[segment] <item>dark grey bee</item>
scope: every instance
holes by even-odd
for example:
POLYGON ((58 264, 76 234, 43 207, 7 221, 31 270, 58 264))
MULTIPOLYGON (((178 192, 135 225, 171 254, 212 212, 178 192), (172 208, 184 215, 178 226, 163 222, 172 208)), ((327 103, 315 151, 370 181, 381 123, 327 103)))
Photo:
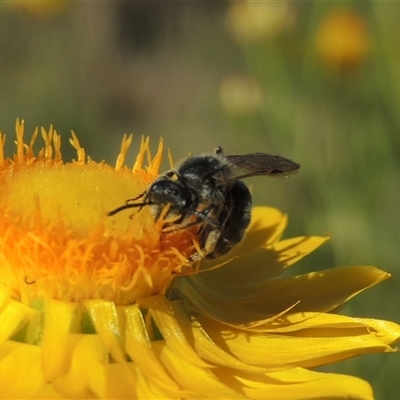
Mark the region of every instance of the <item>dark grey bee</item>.
POLYGON ((165 227, 165 232, 173 232, 195 226, 199 227, 198 234, 201 251, 191 256, 190 261, 195 261, 205 258, 213 258, 222 256, 229 252, 234 246, 240 242, 250 222, 252 203, 252 198, 248 188, 240 179, 248 177, 261 175, 274 176, 287 176, 298 171, 300 165, 295 162, 281 156, 258 153, 225 156, 221 147, 217 147, 214 154, 194 156, 189 157, 174 169, 169 170, 155 180, 146 191, 135 198, 127 200, 125 204, 109 212, 108 217, 127 209, 147 206, 151 207, 153 215, 157 219, 166 205, 169 205, 167 217, 175 217, 173 223, 165 227))

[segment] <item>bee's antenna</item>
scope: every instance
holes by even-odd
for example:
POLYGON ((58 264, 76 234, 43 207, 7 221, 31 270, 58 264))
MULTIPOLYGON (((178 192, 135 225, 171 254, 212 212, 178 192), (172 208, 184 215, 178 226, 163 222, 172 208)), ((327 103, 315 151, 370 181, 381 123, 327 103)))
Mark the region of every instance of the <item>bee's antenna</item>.
POLYGON ((126 209, 143 206, 144 204, 142 203, 138 203, 140 204, 126 204, 115 209, 107 213, 107 216, 112 216, 126 209))
POLYGON ((144 202, 140 203, 134 203, 132 204, 131 202, 136 200, 139 199, 147 194, 147 190, 136 197, 131 199, 127 200, 125 204, 107 213, 107 216, 112 216, 126 209, 140 207, 142 207, 146 205, 151 205, 152 203, 145 201, 147 200, 147 196, 145 197, 144 202))

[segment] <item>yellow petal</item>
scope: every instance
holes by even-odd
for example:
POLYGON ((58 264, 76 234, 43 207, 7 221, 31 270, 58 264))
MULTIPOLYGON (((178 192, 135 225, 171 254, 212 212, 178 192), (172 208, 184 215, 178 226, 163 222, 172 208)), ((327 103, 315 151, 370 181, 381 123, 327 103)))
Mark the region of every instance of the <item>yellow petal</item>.
POLYGON ((263 285, 264 290, 264 294, 255 296, 249 300, 250 305, 253 309, 264 310, 266 313, 277 314, 287 309, 296 304, 292 311, 297 312, 315 311, 324 312, 333 310, 347 301, 362 291, 386 279, 390 278, 390 274, 371 266, 349 266, 330 269, 318 272, 314 272, 287 279, 269 281, 263 285))
POLYGON ((361 318, 355 318, 356 321, 364 324, 379 337, 384 343, 391 344, 399 342, 400 338, 400 326, 392 321, 387 321, 375 319, 361 318))
MULTIPOLYGON (((149 381, 146 377, 142 375, 142 372, 139 368, 135 367, 134 370, 136 374, 136 383, 135 385, 136 395, 132 396, 118 397, 124 399, 130 398, 141 399, 174 399, 179 400, 182 398, 186 398, 186 394, 184 391, 182 397, 178 396, 170 395, 171 394, 167 391, 160 390, 160 387, 154 385, 152 381, 149 381)), ((114 384, 119 381, 122 377, 115 377, 120 379, 114 380, 114 384)), ((115 398, 115 396, 110 396, 111 398, 115 398)))
MULTIPOLYGON (((250 224, 242 240, 226 255, 215 260, 203 260, 200 270, 205 271, 209 269, 213 270, 213 267, 229 262, 229 267, 232 271, 244 264, 241 261, 243 256, 251 256, 254 252, 258 252, 262 248, 267 246, 279 240, 287 224, 287 215, 276 209, 268 207, 254 207, 252 211, 252 215, 250 224)), ((221 275, 217 272, 216 277, 221 275)))
POLYGON ((70 344, 69 348, 70 352, 70 360, 68 368, 63 375, 51 380, 57 391, 66 397, 89 398, 93 397, 93 392, 97 395, 104 396, 106 389, 106 374, 105 367, 108 363, 108 354, 97 335, 88 335, 76 334, 70 336, 70 344))
POLYGON ((50 383, 48 383, 42 387, 29 398, 34 399, 41 399, 39 400, 48 399, 65 399, 65 396, 57 392, 53 385, 50 383))
POLYGON ((245 385, 244 391, 249 398, 262 400, 267 399, 281 400, 314 399, 354 399, 373 400, 373 395, 371 387, 367 382, 352 376, 314 372, 299 368, 295 368, 282 371, 273 372, 256 380, 248 377, 237 376, 237 379, 245 385))
POLYGON ((160 390, 157 386, 148 381, 142 374, 141 370, 132 363, 116 363, 111 361, 107 350, 99 336, 95 335, 70 335, 71 347, 70 345, 71 361, 68 371, 63 375, 51 381, 58 393, 62 393, 67 398, 113 398, 117 399, 144 398, 165 398, 168 392, 160 390))
POLYGON ((212 372, 209 368, 201 367, 183 359, 168 346, 161 343, 156 343, 156 347, 159 353, 160 358, 167 368, 174 380, 180 384, 188 393, 184 398, 219 399, 235 399, 246 398, 241 394, 236 392, 228 386, 223 384, 212 372))
MULTIPOLYGON (((271 279, 282 273, 288 267, 297 262, 327 241, 329 237, 298 237, 270 244, 262 248, 258 248, 257 251, 233 259, 228 263, 216 269, 200 273, 200 278, 206 280, 211 283, 210 289, 213 284, 221 283, 224 287, 229 284, 233 286, 232 291, 235 292, 235 296, 240 295, 242 291, 241 289, 239 293, 235 287, 240 286, 246 292, 247 287, 251 293, 257 292, 257 286, 261 283, 271 279)), ((225 258, 232 257, 230 252, 225 258)), ((221 292, 217 286, 215 292, 221 292)), ((204 268, 207 269, 207 262, 204 268)))
POLYGON ((204 359, 212 362, 218 365, 223 365, 227 367, 248 372, 259 373, 264 372, 264 369, 259 367, 253 366, 242 362, 218 346, 213 341, 193 315, 190 320, 181 302, 176 301, 171 303, 171 305, 178 320, 184 334, 186 338, 190 338, 197 353, 204 359))
POLYGON ((33 309, 22 304, 14 300, 10 299, 6 300, 2 302, 0 309, 0 344, 7 340, 17 332, 35 313, 33 309))
POLYGON ((171 379, 164 367, 154 353, 142 314, 137 304, 128 307, 124 307, 124 311, 126 316, 127 325, 126 332, 126 349, 132 360, 140 370, 145 379, 153 381, 154 385, 161 387, 164 391, 174 397, 180 397, 180 389, 176 383, 171 379))
POLYGON ((117 309, 114 302, 99 300, 88 300, 83 302, 90 316, 96 331, 105 347, 110 353, 114 360, 122 364, 125 364, 125 355, 124 353, 121 335, 120 321, 117 309))
POLYGON ((273 370, 298 366, 309 368, 332 363, 363 354, 379 352, 390 352, 395 351, 379 339, 376 335, 367 333, 354 336, 326 337, 308 337, 251 333, 229 328, 211 319, 202 316, 198 318, 203 327, 215 343, 223 348, 227 348, 239 359, 251 365, 261 366, 273 370))
POLYGON ((328 313, 304 312, 286 313, 279 317, 268 320, 263 323, 259 321, 255 324, 236 326, 246 330, 271 333, 291 333, 298 335, 313 336, 310 332, 314 332, 316 337, 323 336, 333 336, 363 334, 372 331, 386 343, 391 343, 395 341, 399 334, 400 326, 396 324, 385 321, 354 318, 343 315, 328 313))
POLYGON ((56 376, 60 375, 61 372, 66 370, 67 366, 68 355, 71 349, 67 344, 69 340, 69 335, 72 321, 72 317, 76 308, 76 304, 55 300, 50 300, 46 302, 46 315, 45 326, 43 334, 42 357, 43 366, 47 381, 51 381, 56 376))
POLYGON ((186 339, 178 323, 168 300, 163 296, 159 295, 139 300, 139 306, 148 308, 150 313, 168 346, 172 348, 180 358, 188 363, 202 367, 206 367, 209 365, 201 359, 192 348, 186 339))
POLYGON ((174 287, 180 291, 203 313, 228 323, 241 324, 262 320, 282 313, 289 310, 293 312, 325 312, 333 310, 360 292, 390 277, 390 275, 372 266, 359 266, 357 267, 344 267, 315 272, 291 278, 261 282, 252 295, 251 290, 246 290, 241 286, 224 285, 203 280, 202 276, 190 276, 179 280, 174 287))
POLYGON ((45 379, 41 364, 41 351, 40 347, 12 341, 7 341, 0 346, 0 378, 1 398, 5 398, 24 399, 28 398, 45 385, 45 379))
POLYGON ((252 213, 251 222, 243 239, 234 249, 230 256, 250 253, 259 250, 259 248, 264 247, 280 239, 287 225, 288 216, 275 208, 265 207, 254 207, 252 213))

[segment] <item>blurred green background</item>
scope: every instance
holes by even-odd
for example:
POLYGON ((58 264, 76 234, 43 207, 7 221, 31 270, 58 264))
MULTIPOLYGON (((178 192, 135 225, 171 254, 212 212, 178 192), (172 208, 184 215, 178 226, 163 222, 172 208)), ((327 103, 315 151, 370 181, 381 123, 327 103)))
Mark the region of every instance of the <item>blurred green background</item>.
MULTIPOLYGON (((344 310, 346 314, 400 321, 398 302, 400 267, 400 156, 400 8, 398 3, 370 2, 177 2, 41 2, 0 3, 0 128, 8 135, 7 154, 12 153, 15 119, 24 118, 28 134, 36 127, 53 125, 63 136, 63 150, 67 161, 75 155, 67 142, 72 129, 93 159, 114 163, 123 133, 134 133, 136 150, 142 134, 151 136, 154 150, 161 135, 176 159, 195 153, 210 151, 220 144, 228 155, 259 151, 284 155, 302 164, 301 174, 287 180, 256 178, 249 180, 256 204, 275 206, 290 214, 290 222, 286 236, 331 234, 332 241, 293 268, 295 274, 342 265, 375 265, 393 274, 392 279, 358 296, 344 310)), ((357 375, 372 382, 377 399, 400 399, 399 354, 365 356, 330 367, 330 371, 357 375)))

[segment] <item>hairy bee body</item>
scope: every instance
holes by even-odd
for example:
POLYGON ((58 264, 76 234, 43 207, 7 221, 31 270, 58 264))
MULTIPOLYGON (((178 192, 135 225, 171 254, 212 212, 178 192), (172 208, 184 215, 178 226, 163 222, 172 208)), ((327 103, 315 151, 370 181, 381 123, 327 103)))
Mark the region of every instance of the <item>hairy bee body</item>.
POLYGON ((146 191, 134 199, 127 200, 126 204, 108 213, 109 217, 125 209, 137 207, 150 206, 156 220, 166 205, 169 205, 167 217, 175 217, 173 223, 166 227, 168 231, 175 231, 193 226, 199 226, 198 234, 201 250, 192 256, 190 260, 195 261, 204 258, 213 258, 222 256, 229 252, 242 238, 251 218, 252 199, 249 188, 239 179, 257 175, 286 176, 297 171, 300 165, 283 157, 259 153, 255 153, 244 155, 225 156, 219 146, 214 154, 194 156, 188 158, 175 168, 164 173, 153 182, 146 191), (136 201, 143 198, 141 202, 136 201))

